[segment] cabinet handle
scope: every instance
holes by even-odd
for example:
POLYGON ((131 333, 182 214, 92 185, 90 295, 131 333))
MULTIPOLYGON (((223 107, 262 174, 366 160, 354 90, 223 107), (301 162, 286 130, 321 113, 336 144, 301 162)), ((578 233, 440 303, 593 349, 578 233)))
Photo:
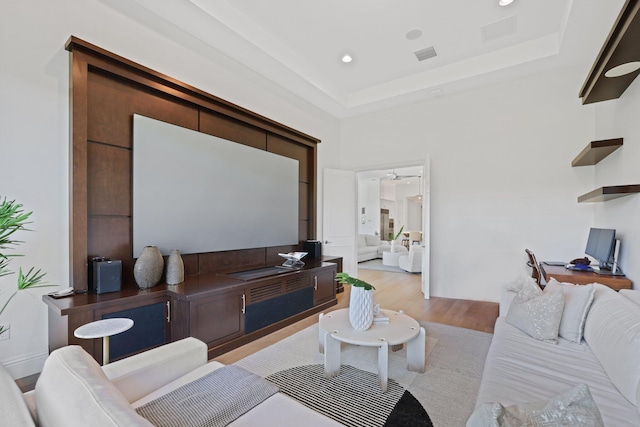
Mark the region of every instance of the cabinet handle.
POLYGON ((243 293, 241 297, 242 299, 242 314, 245 314, 246 305, 245 294, 243 293))
POLYGON ((171 321, 171 303, 170 301, 166 301, 167 311, 167 316, 166 318, 168 323, 172 322, 171 321))
POLYGON ((314 276, 314 290, 316 290, 317 292, 318 288, 318 283, 317 276, 314 276))

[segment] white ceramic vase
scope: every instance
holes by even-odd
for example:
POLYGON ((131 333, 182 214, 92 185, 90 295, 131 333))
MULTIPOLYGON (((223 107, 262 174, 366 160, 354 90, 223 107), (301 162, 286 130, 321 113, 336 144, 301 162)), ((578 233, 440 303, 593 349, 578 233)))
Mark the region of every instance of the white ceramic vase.
POLYGON ((168 285, 176 285, 184 281, 184 264, 179 251, 180 250, 174 249, 170 251, 167 263, 166 281, 168 285))
POLYGON ((161 279, 164 268, 164 260, 157 246, 145 246, 135 263, 133 272, 135 281, 141 289, 146 289, 156 285, 161 279))
POLYGON ((396 252, 395 248, 395 244, 396 244, 395 240, 391 240, 390 245, 390 251, 392 252, 396 252))
POLYGON ((372 324, 374 315, 373 312, 373 290, 367 290, 363 287, 353 286, 351 288, 349 310, 349 319, 353 328, 360 331, 369 329, 372 324))

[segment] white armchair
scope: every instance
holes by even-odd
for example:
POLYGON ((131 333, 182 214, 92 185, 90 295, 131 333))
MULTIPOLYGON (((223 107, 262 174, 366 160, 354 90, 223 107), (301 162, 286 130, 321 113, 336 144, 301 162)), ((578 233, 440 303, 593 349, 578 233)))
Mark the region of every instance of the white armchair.
POLYGON ((399 267, 404 270, 411 273, 420 273, 421 271, 422 263, 423 247, 418 245, 411 245, 409 251, 408 255, 403 255, 399 257, 398 262, 399 267))

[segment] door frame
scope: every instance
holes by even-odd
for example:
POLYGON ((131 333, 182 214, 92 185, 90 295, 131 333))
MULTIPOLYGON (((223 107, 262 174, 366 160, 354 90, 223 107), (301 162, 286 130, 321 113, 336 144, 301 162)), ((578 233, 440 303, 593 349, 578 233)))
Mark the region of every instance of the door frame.
MULTIPOLYGON (((357 168, 353 170, 356 174, 356 209, 360 204, 358 199, 358 190, 359 184, 358 177, 358 173, 377 170, 396 169, 410 167, 423 167, 422 186, 422 194, 423 200, 422 219, 423 241, 424 249, 422 262, 421 285, 421 289, 426 300, 430 298, 430 156, 412 161, 388 163, 357 168)), ((357 246, 357 239, 354 243, 354 247, 357 246)))

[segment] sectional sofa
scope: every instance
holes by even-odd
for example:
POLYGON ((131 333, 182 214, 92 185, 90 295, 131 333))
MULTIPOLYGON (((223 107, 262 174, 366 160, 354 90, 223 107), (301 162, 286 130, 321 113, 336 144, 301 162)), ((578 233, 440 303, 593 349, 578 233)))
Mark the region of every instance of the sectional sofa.
MULTIPOLYGON (((184 386, 203 380, 225 366, 216 362, 207 363, 207 345, 191 337, 123 359, 102 367, 79 346, 67 346, 52 352, 46 362, 33 391, 23 395, 7 371, 0 364, 0 424, 14 427, 27 426, 62 427, 153 426, 149 421, 138 414, 136 410, 184 386)), ((306 407, 281 393, 276 392, 229 424, 233 427, 252 426, 278 426, 297 425, 303 419, 306 426, 340 426, 336 422, 306 407)), ((215 400, 230 400, 231 387, 224 387, 222 395, 215 400)), ((185 406, 187 399, 180 402, 180 406, 185 406)))
POLYGON ((527 286, 510 284, 503 289, 499 317, 496 322, 493 339, 486 360, 475 411, 467 423, 468 427, 491 425, 521 425, 512 420, 536 416, 556 420, 549 425, 611 426, 615 427, 640 426, 640 291, 615 291, 600 284, 582 286, 559 283, 552 279, 543 292, 539 290, 527 295, 527 286), (562 416, 573 417, 573 423, 559 424, 562 416), (595 418, 598 412, 602 423, 595 418))

